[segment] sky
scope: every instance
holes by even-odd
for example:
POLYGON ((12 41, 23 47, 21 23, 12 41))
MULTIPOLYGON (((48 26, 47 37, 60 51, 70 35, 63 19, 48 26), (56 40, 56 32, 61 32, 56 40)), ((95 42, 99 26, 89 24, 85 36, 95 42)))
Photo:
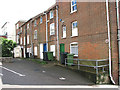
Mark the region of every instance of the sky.
MULTIPOLYGON (((5 22, 9 22, 11 26, 12 29, 13 27, 13 29, 8 31, 12 32, 14 30, 15 30, 15 23, 17 23, 17 21, 22 20, 27 20, 46 10, 55 3, 56 0, 0 0, 0 29, 5 22)), ((0 33, 1 35, 1 31, 0 33)))

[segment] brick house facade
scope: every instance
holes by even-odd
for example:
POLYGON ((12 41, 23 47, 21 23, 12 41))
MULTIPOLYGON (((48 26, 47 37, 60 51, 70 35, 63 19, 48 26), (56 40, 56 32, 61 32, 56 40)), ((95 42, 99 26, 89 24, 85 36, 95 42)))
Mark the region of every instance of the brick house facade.
MULTIPOLYGON (((105 42, 108 40, 107 21, 106 8, 106 4, 105 2, 101 2, 97 3, 93 2, 82 3, 77 3, 77 9, 75 12, 71 12, 71 2, 60 2, 58 3, 59 9, 59 19, 62 21, 59 21, 59 42, 60 44, 64 44, 65 48, 64 48, 66 53, 67 52, 77 54, 74 56, 80 59, 108 59, 109 51, 109 47, 108 42, 105 42), (63 30, 64 26, 66 29, 66 37, 63 38, 63 30), (75 31, 72 27, 73 23, 75 24, 77 21, 77 25, 75 27, 78 29, 76 30, 75 31), (73 50, 78 49, 75 51, 73 50), (77 33, 77 34, 75 33, 76 31, 77 33), (73 29, 74 31, 72 32, 73 29)), ((117 34, 117 28, 116 9, 116 3, 113 2, 109 3, 110 22, 111 41, 112 61, 112 71, 113 77, 116 83, 118 83, 118 53, 117 34)))
MULTIPOLYGON (((109 53, 108 32, 107 19, 106 6, 106 2, 79 2, 75 3, 71 2, 59 2, 59 0, 57 0, 56 4, 54 5, 44 12, 37 15, 23 24, 22 27, 23 28, 23 32, 20 37, 22 37, 22 41, 24 42, 24 37, 26 36, 26 46, 22 44, 23 48, 26 48, 26 51, 22 50, 27 53, 27 48, 32 48, 28 50, 37 58, 43 59, 43 51, 53 51, 54 56, 58 59, 58 52, 60 57, 60 52, 62 51, 74 54, 74 58, 85 59, 108 59, 109 57, 109 53), (58 23, 59 27, 58 30, 59 34, 57 39, 57 6, 59 7, 58 10, 58 23), (27 33, 25 36, 25 26, 27 27, 29 22, 29 29, 27 28, 27 33), (58 46, 57 40, 59 40, 59 51, 58 48, 57 50, 58 46)), ((112 72, 113 78, 116 83, 118 83, 118 50, 117 33, 118 35, 117 26, 117 18, 116 3, 114 2, 109 2, 109 10, 110 28, 111 42, 112 68, 112 72)), ((17 34, 19 30, 16 29, 17 34)))

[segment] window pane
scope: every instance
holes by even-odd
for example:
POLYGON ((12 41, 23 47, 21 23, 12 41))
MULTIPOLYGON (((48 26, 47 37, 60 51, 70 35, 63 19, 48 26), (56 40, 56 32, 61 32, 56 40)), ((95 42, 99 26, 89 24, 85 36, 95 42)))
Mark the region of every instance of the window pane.
POLYGON ((72 1, 72 5, 74 5, 74 1, 72 1))
POLYGON ((76 44, 71 44, 72 48, 71 46, 71 53, 77 55, 78 55, 78 45, 76 44))
POLYGON ((63 29, 63 36, 65 39, 66 35, 66 26, 64 26, 63 29))
POLYGON ((77 28, 77 22, 73 22, 73 24, 72 22, 73 28, 77 28))
POLYGON ((75 5, 74 8, 74 10, 77 10, 77 5, 75 5))
POLYGON ((76 28, 75 27, 72 31, 72 36, 78 36, 78 29, 76 28))
POLYGON ((34 24, 35 27, 37 23, 35 19, 34 24))
POLYGON ((55 27, 53 22, 51 25, 50 23, 50 35, 54 35, 55 33, 55 27))
POLYGON ((53 11, 50 11, 50 19, 53 18, 53 11))
POLYGON ((42 23, 42 16, 40 19, 40 23, 42 23))

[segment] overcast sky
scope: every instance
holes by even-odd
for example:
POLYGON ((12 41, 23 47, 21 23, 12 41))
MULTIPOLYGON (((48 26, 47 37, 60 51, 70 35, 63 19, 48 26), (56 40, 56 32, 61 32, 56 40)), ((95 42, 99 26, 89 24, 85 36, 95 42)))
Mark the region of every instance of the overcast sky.
POLYGON ((54 4, 56 0, 0 0, 0 29, 2 25, 6 22, 10 22, 12 27, 15 28, 14 25, 17 21, 22 20, 27 20, 44 11, 54 4))

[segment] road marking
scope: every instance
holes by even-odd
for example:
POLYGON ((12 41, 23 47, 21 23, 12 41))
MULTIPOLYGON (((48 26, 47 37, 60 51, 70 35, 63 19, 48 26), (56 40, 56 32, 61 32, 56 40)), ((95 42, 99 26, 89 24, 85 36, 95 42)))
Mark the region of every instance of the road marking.
POLYGON ((2 63, 0 61, 0 66, 2 66, 2 63))
POLYGON ((0 76, 3 76, 2 72, 1 74, 0 72, 0 76))
POLYGON ((47 71, 42 71, 44 73, 47 71))
POLYGON ((22 76, 26 76, 15 71, 9 69, 5 67, 0 66, 2 68, 8 71, 18 75, 22 77, 22 76))
POLYGON ((5 85, 5 84, 1 87, 6 88, 71 88, 79 90, 76 88, 114 88, 118 89, 118 86, 116 85, 94 85, 90 86, 84 85, 5 85))

